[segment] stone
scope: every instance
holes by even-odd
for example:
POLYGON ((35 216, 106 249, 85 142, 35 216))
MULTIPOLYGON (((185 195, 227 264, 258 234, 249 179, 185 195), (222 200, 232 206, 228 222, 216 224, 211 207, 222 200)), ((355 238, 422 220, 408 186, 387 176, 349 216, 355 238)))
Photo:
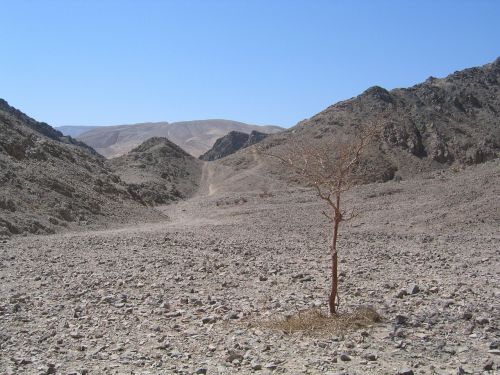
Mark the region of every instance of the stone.
POLYGON ((407 292, 410 295, 414 295, 420 292, 420 287, 418 285, 414 284, 413 284, 408 287, 407 292))
POLYGON ((378 358, 379 357, 375 354, 373 353, 366 353, 364 357, 366 359, 370 361, 376 361, 378 358))
POLYGON ((493 360, 489 359, 488 360, 483 367, 483 370, 488 371, 492 371, 493 369, 494 364, 493 360))
POLYGON ((413 370, 412 370, 408 368, 405 368, 397 372, 397 375, 414 375, 414 374, 413 370))
POLYGON ((344 353, 340 355, 340 359, 345 362, 350 361, 351 361, 351 357, 348 355, 344 353))
POLYGON ((47 374, 56 374, 56 368, 55 364, 51 363, 49 363, 48 366, 46 373, 47 374))
POLYGON ((256 360, 252 360, 250 364, 252 370, 256 371, 261 370, 262 370, 262 365, 256 360))
POLYGON ((215 317, 211 316, 206 316, 208 317, 203 317, 202 319, 202 323, 205 324, 213 324, 218 320, 215 317))
POLYGON ((401 290, 396 294, 396 298, 399 298, 400 299, 409 294, 407 292, 406 290, 401 290))
POLYGON ((232 351, 228 353, 228 354, 226 357, 226 361, 230 363, 232 363, 236 361, 240 363, 243 359, 244 358, 242 354, 237 352, 232 351))
POLYGON ((404 325, 408 321, 408 317, 400 314, 397 314, 395 318, 395 323, 398 325, 404 325))
POLYGON ((277 368, 277 364, 274 362, 270 362, 265 365, 265 368, 271 370, 275 370, 277 368))
POLYGON ((476 323, 480 325, 484 325, 489 324, 489 319, 486 317, 477 317, 475 321, 476 321, 476 323))

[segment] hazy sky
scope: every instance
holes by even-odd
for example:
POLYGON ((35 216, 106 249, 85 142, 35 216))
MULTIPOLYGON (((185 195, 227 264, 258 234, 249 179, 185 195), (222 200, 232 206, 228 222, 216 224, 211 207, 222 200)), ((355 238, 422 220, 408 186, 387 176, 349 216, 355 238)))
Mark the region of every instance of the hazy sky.
POLYGON ((35 118, 53 125, 105 125, 152 121, 171 121, 216 118, 232 119, 251 123, 290 126, 338 101, 357 95, 373 84, 389 88, 410 86, 432 76, 442 77, 456 70, 491 62, 500 55, 500 1, 472 0, 355 1, 285 0, 184 0, 172 1, 134 0, 68 0, 54 1, 0 0, 0 97, 35 118))

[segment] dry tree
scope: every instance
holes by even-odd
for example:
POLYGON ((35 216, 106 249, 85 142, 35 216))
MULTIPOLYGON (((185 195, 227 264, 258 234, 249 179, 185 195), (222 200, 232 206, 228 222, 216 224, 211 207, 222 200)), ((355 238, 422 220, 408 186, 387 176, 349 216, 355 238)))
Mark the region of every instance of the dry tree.
POLYGON ((287 141, 284 146, 278 147, 275 153, 260 147, 259 152, 263 155, 277 159, 302 182, 314 188, 318 196, 327 203, 329 210, 323 212, 331 224, 332 238, 330 247, 331 253, 331 291, 328 301, 330 314, 336 314, 339 306, 338 287, 338 257, 337 242, 340 223, 353 219, 357 215, 353 210, 349 212, 343 208, 342 195, 356 185, 362 182, 365 176, 366 160, 364 160, 364 154, 368 145, 378 136, 382 129, 381 125, 370 125, 359 130, 353 135, 345 135, 330 142, 324 139, 313 139, 303 140, 297 135, 287 141))

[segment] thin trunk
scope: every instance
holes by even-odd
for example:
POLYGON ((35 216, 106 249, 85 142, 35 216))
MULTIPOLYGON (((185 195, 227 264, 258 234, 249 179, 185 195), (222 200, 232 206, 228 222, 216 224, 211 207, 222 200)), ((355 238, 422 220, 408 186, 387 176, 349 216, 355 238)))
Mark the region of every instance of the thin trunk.
POLYGON ((332 315, 336 314, 336 304, 338 285, 338 259, 336 247, 337 238, 339 222, 335 218, 333 228, 333 235, 331 252, 332 260, 332 278, 331 293, 329 299, 329 310, 332 315))
POLYGON ((337 314, 337 307, 336 302, 338 298, 338 264, 337 241, 339 225, 342 218, 338 213, 340 212, 340 196, 337 196, 336 202, 337 206, 337 210, 334 217, 333 230, 333 236, 331 248, 332 264, 332 280, 331 293, 329 299, 329 310, 331 315, 337 314))

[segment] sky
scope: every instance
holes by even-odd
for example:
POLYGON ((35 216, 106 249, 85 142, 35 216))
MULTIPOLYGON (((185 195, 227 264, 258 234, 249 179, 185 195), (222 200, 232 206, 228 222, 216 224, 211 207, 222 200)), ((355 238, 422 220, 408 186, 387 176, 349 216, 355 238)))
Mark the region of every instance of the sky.
POLYGON ((431 76, 443 77, 457 70, 488 63, 500 56, 500 1, 494 0, 368 0, 364 1, 306 0, 70 0, 0 0, 0 97, 37 120, 56 126, 69 125, 109 125, 156 121, 174 121, 221 118, 256 124, 272 124, 288 127, 319 112, 335 102, 358 95, 370 86, 378 85, 389 89, 414 85, 431 76))

